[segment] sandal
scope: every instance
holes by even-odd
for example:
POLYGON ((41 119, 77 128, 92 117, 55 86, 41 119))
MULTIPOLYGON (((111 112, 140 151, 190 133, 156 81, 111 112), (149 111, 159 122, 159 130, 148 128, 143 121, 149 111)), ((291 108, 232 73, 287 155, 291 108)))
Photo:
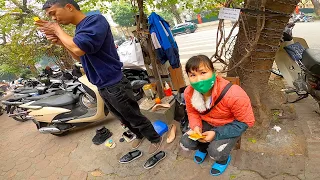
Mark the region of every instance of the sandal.
POLYGON ((218 176, 222 174, 227 168, 231 160, 231 156, 229 155, 228 159, 226 164, 223 165, 216 162, 212 165, 212 169, 211 168, 210 174, 214 176, 218 176), (213 173, 212 170, 215 170, 219 171, 221 173, 213 173))
POLYGON ((196 150, 194 157, 194 161, 195 163, 200 164, 205 160, 207 153, 201 152, 200 150, 196 150))
POLYGON ((172 124, 169 131, 167 138, 167 142, 168 144, 174 141, 174 140, 176 136, 176 125, 174 124, 172 124))
POLYGON ((142 152, 139 150, 136 150, 129 152, 125 155, 120 158, 119 162, 122 163, 129 163, 136 159, 140 158, 142 156, 142 152))

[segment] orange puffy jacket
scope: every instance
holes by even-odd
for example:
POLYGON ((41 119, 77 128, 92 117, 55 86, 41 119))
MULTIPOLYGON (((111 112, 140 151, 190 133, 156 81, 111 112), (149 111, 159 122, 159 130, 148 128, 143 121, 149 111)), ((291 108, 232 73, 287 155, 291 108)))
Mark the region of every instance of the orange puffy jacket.
POLYGON ((194 130, 194 127, 198 126, 202 128, 202 120, 206 121, 211 125, 215 127, 223 126, 236 120, 245 123, 250 127, 252 127, 255 120, 250 100, 246 93, 241 87, 237 85, 233 85, 228 91, 222 99, 210 112, 205 115, 201 115, 200 113, 205 111, 211 107, 212 107, 224 88, 224 87, 230 82, 217 75, 216 81, 212 90, 211 100, 204 102, 202 94, 195 90, 190 86, 187 87, 184 92, 189 123, 190 128, 194 130))

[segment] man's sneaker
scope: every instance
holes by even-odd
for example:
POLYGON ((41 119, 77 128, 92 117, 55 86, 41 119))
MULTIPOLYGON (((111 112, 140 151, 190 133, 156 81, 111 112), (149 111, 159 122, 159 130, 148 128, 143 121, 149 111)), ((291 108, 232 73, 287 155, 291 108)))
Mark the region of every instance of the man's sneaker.
POLYGON ((111 132, 106 128, 104 126, 101 128, 96 130, 96 134, 93 138, 92 141, 95 145, 99 145, 103 143, 109 138, 112 136, 112 132, 111 132))
POLYGON ((144 139, 145 138, 139 139, 140 138, 135 138, 132 143, 132 149, 137 149, 141 144, 144 139))
POLYGON ((157 143, 151 143, 151 145, 149 147, 149 151, 148 152, 149 154, 153 154, 157 152, 160 148, 162 144, 163 139, 164 138, 160 137, 160 141, 157 143))

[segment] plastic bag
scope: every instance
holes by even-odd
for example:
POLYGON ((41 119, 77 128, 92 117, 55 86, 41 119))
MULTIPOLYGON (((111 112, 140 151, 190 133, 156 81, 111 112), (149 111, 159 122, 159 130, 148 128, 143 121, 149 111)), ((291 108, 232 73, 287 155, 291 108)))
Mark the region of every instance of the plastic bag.
POLYGON ((124 65, 124 66, 128 65, 129 66, 135 65, 136 66, 143 66, 144 64, 144 60, 140 43, 135 39, 134 39, 130 41, 127 41, 120 46, 119 46, 117 50, 120 60, 124 65))

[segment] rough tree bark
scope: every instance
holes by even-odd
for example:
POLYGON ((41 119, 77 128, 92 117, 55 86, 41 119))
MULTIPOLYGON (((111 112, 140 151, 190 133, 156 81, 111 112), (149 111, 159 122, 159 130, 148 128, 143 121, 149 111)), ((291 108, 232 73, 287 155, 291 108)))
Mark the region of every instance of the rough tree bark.
POLYGON ((262 130, 257 135, 262 135, 264 134, 263 130, 269 127, 271 118, 270 117, 270 111, 276 102, 272 98, 274 93, 281 93, 279 92, 274 92, 268 85, 270 74, 270 70, 273 64, 275 55, 278 49, 283 30, 289 20, 289 16, 294 10, 299 1, 300 0, 245 0, 245 5, 239 23, 239 32, 231 60, 230 59, 228 76, 239 76, 241 81, 241 85, 248 94, 251 100, 254 109, 256 120, 256 127, 262 130))
POLYGON ((314 10, 316 14, 316 15, 320 16, 320 4, 319 0, 311 0, 313 5, 314 5, 314 10))
POLYGON ((152 68, 153 74, 154 75, 157 87, 157 91, 158 95, 160 98, 164 97, 163 89, 162 86, 163 86, 160 81, 161 80, 161 76, 159 75, 156 61, 157 61, 155 52, 152 45, 151 38, 146 21, 144 12, 143 7, 144 7, 143 2, 143 0, 137 0, 137 2, 139 10, 139 18, 135 21, 137 21, 137 35, 139 40, 140 40, 142 47, 142 49, 151 61, 152 68), (141 29, 140 24, 142 24, 142 28, 141 29))

